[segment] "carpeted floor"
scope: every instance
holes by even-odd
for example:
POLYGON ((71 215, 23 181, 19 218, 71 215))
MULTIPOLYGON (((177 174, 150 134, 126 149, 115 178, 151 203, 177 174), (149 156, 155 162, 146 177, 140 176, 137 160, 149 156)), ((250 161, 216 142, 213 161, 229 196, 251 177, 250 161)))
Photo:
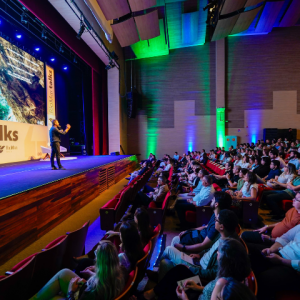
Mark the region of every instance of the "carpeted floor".
POLYGON ((79 156, 76 160, 62 161, 62 163, 66 170, 51 170, 49 161, 32 161, 6 164, 0 165, 0 182, 1 180, 0 199, 6 197, 52 182, 78 174, 97 167, 123 159, 131 155, 109 156, 111 155, 102 155, 100 156, 79 156))

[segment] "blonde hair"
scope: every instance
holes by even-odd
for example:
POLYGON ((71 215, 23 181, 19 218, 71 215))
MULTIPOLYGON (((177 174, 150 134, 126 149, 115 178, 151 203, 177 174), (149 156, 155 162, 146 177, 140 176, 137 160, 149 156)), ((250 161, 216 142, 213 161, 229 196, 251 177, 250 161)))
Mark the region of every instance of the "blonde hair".
POLYGON ((95 267, 95 275, 90 278, 87 283, 87 291, 96 292, 98 296, 101 295, 101 299, 106 300, 112 300, 121 294, 125 285, 124 279, 121 268, 116 247, 112 242, 106 240, 100 242, 98 247, 96 251, 97 251, 95 267))

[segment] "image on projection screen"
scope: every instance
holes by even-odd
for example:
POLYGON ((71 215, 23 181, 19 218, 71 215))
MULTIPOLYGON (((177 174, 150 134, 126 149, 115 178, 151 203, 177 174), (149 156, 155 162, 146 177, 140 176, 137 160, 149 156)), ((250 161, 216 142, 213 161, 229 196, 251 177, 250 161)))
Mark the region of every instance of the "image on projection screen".
POLYGON ((45 97, 44 63, 38 60, 32 56, 4 39, 0 37, 0 120, 41 125, 45 125, 46 104, 45 97))

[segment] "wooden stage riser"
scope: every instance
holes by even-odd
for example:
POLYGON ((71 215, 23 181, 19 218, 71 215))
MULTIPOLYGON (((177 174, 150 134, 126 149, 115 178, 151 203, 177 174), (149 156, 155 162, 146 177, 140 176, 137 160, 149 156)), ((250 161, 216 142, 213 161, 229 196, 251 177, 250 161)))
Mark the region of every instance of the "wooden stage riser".
MULTIPOLYGON (((2 264, 66 219, 91 201, 99 195, 101 191, 105 190, 115 182, 119 181, 126 175, 136 169, 138 161, 136 157, 131 157, 103 166, 99 167, 81 174, 76 175, 14 196, 9 197, 0 201, 0 264, 2 264), (102 187, 100 192, 99 172, 106 170, 114 166, 114 178, 110 177, 102 187)), ((110 174, 112 173, 112 169, 110 169, 110 174)))

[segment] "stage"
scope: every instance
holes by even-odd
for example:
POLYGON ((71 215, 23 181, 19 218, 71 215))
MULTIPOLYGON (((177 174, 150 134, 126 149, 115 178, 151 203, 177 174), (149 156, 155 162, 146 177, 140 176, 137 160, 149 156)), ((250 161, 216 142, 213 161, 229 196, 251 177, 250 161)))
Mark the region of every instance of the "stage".
POLYGON ((50 166, 50 162, 40 161, 33 161, 13 163, 1 165, 0 172, 1 187, 0 192, 0 264, 6 261, 24 248, 60 223, 75 212, 98 196, 101 193, 120 180, 130 172, 136 168, 138 162, 136 156, 125 155, 115 156, 103 155, 105 156, 81 156, 74 160, 64 160, 62 163, 66 170, 51 170, 50 166))

